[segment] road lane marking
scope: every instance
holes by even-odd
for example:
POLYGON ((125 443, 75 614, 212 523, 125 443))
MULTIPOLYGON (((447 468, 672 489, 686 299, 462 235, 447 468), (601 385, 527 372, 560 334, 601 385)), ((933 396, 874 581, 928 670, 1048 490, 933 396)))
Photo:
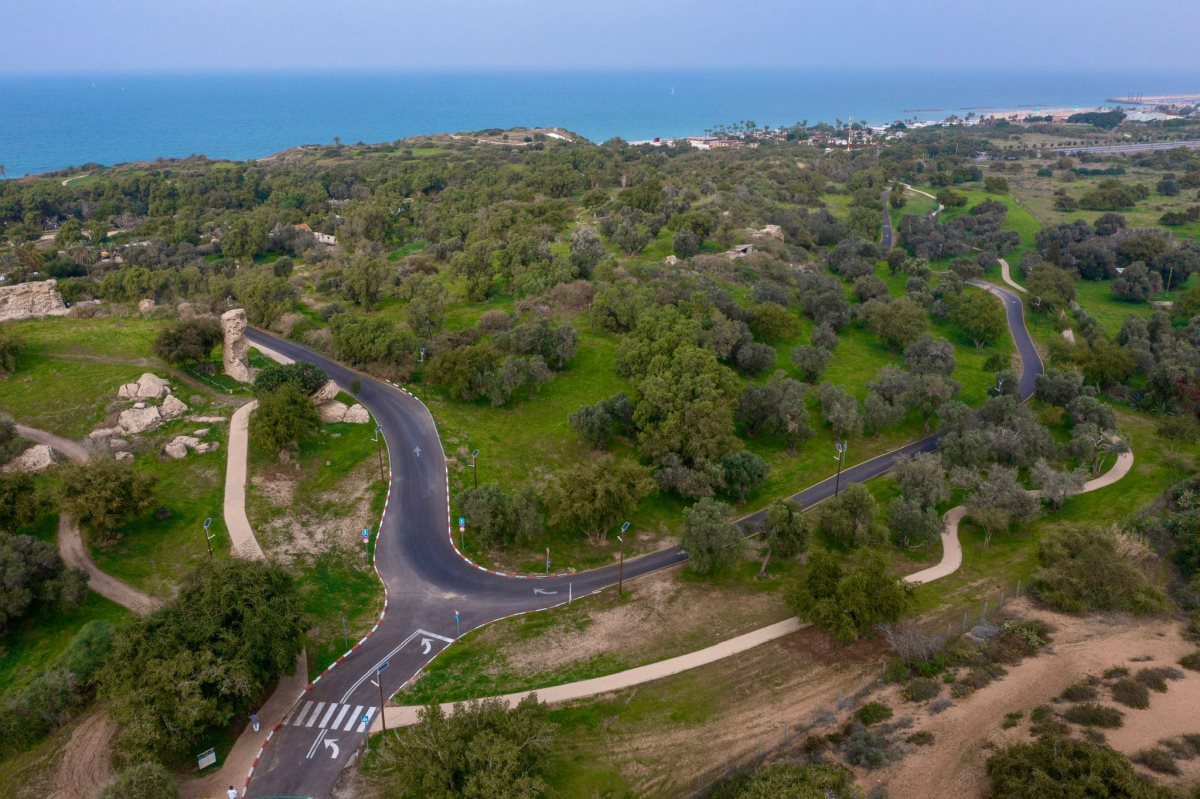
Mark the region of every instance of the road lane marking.
POLYGON ((321 728, 325 728, 339 705, 336 703, 330 703, 328 710, 319 725, 321 728))
POLYGON ((350 705, 342 704, 341 709, 336 718, 330 726, 331 729, 337 729, 341 723, 345 715, 350 709, 350 705))
POLYGON ((345 727, 343 731, 350 732, 354 725, 359 719, 359 717, 363 709, 363 705, 358 705, 355 709, 345 727))
POLYGON ((299 726, 302 724, 305 717, 313 705, 313 701, 307 701, 293 722, 293 726, 299 726))
POLYGON ((436 639, 449 644, 453 643, 453 639, 421 629, 417 629, 403 640, 360 677, 345 693, 341 699, 343 703, 348 701, 353 693, 365 682, 374 676, 382 665, 387 662, 409 643, 420 636, 436 639))
POLYGON ((375 707, 371 707, 365 712, 360 725, 357 731, 360 733, 365 732, 376 709, 375 707))
POLYGON ((327 703, 324 702, 318 703, 308 721, 305 725, 305 727, 310 728, 314 725, 321 711, 327 703))
POLYGON ((306 759, 312 759, 319 745, 327 733, 327 730, 322 730, 316 737, 306 755, 306 759))

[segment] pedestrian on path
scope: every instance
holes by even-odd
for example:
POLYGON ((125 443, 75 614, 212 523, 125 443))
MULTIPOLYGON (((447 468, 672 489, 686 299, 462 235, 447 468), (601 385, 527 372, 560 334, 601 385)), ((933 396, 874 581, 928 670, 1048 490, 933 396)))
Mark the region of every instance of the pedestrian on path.
POLYGON ((227 791, 227 795, 228 799, 238 799, 239 794, 236 788, 231 785, 227 791))

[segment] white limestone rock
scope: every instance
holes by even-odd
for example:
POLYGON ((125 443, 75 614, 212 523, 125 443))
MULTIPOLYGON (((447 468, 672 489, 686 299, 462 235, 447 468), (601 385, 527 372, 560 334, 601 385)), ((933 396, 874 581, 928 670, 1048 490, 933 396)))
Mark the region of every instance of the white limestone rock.
POLYGON ((108 443, 110 448, 115 451, 125 450, 129 448, 129 443, 125 439, 119 438, 111 438, 108 443))
POLYGON ((150 312, 155 308, 156 304, 155 300, 150 298, 144 298, 139 302, 138 307, 139 312, 143 314, 150 312))
POLYGON ((161 405, 161 414, 166 419, 173 419, 178 418, 188 411, 188 406, 172 394, 168 394, 161 405))
POLYGON ((330 400, 319 405, 318 408, 321 418, 324 423, 333 423, 343 421, 349 408, 343 403, 336 400, 330 400))
POLYGON ((133 460, 134 456, 132 452, 128 451, 119 451, 114 456, 117 461, 129 461, 133 460))
POLYGON ((121 427, 117 426, 118 427, 106 428, 99 428, 94 430, 89 433, 89 438, 93 440, 97 440, 114 436, 122 435, 125 431, 121 427))
POLYGON ((19 320, 49 316, 64 316, 69 312, 56 285, 56 281, 52 279, 44 281, 21 283, 9 286, 0 286, 0 322, 19 320))
POLYGON ((118 399, 127 400, 136 399, 138 395, 139 383, 135 382, 124 384, 119 387, 117 394, 118 399))
POLYGON ((169 392, 169 385, 167 381, 151 373, 145 373, 139 379, 137 385, 138 385, 137 398, 142 399, 156 399, 161 397, 169 392))
POLYGON ((199 454, 205 454, 216 451, 219 447, 219 442, 202 442, 194 450, 199 454))
POLYGON ((187 445, 175 439, 164 447, 164 453, 169 457, 177 460, 186 457, 188 450, 187 445))
POLYGON ((249 343, 244 334, 247 323, 246 310, 238 308, 225 312, 221 318, 224 333, 223 356, 223 366, 226 374, 241 382, 248 383, 253 381, 253 372, 249 366, 248 359, 249 343))
POLYGON ((187 420, 195 423, 206 424, 214 424, 226 422, 227 418, 220 416, 190 416, 187 420))
POLYGON ((198 438, 202 438, 208 435, 211 429, 207 428, 202 428, 194 431, 192 435, 198 438))
POLYGON ((20 472, 33 473, 42 471, 55 465, 59 460, 58 453, 47 444, 38 444, 25 450, 5 465, 3 471, 8 472, 20 472))
POLYGON ((319 405, 335 399, 340 391, 338 386, 334 380, 327 380, 324 384, 315 391, 310 397, 315 404, 319 405))
POLYGON ((163 420, 158 407, 151 406, 142 408, 134 408, 122 412, 118 418, 118 425, 125 434, 138 434, 154 429, 161 425, 163 420))
POLYGON ((360 404, 356 404, 348 408, 342 420, 343 422, 360 424, 364 424, 370 422, 370 416, 365 407, 360 404))

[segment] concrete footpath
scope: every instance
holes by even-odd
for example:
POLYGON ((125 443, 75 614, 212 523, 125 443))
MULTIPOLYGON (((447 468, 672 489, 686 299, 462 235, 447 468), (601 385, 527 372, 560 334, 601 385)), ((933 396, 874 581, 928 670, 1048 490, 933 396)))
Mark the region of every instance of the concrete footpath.
POLYGON ((1000 266, 1002 280, 1009 286, 1022 293, 1027 293, 1027 289, 1015 282, 1011 276, 1011 269, 1009 263, 1003 258, 998 259, 1000 266))
POLYGON ((230 419, 223 507, 223 516, 230 536, 232 550, 236 556, 248 559, 264 559, 264 553, 252 531, 245 508, 248 452, 248 429, 250 416, 258 405, 257 400, 252 400, 236 410, 230 419))

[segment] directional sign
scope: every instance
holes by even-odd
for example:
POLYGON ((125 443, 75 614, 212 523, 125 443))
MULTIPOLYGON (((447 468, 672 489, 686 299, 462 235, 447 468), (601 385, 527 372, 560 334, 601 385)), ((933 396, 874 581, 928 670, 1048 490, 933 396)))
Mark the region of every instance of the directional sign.
POLYGON ((369 528, 364 528, 362 531, 362 537, 365 539, 369 539, 370 533, 370 532, 369 528))
POLYGON ((465 521, 466 521, 465 517, 459 517, 458 521, 458 525, 461 527, 465 527, 465 521))
POLYGON ((553 595, 557 594, 557 591, 549 591, 538 588, 534 588, 533 591, 535 595, 553 595))
POLYGON ((460 613, 456 610, 454 615, 455 617, 456 622, 461 621, 461 617, 460 613))
POLYGON ((429 638, 422 638, 421 642, 423 649, 423 654, 429 654, 431 651, 432 640, 429 638))
POLYGON ((197 756, 198 768, 201 770, 216 763, 217 761, 217 757, 214 749, 211 748, 197 756))
POLYGON ((375 669, 377 672, 381 672, 385 670, 390 666, 390 662, 385 661, 375 669))
POLYGON ((337 739, 325 739, 323 742, 324 746, 333 750, 331 754, 331 759, 337 759, 339 755, 340 750, 337 744, 337 739))

